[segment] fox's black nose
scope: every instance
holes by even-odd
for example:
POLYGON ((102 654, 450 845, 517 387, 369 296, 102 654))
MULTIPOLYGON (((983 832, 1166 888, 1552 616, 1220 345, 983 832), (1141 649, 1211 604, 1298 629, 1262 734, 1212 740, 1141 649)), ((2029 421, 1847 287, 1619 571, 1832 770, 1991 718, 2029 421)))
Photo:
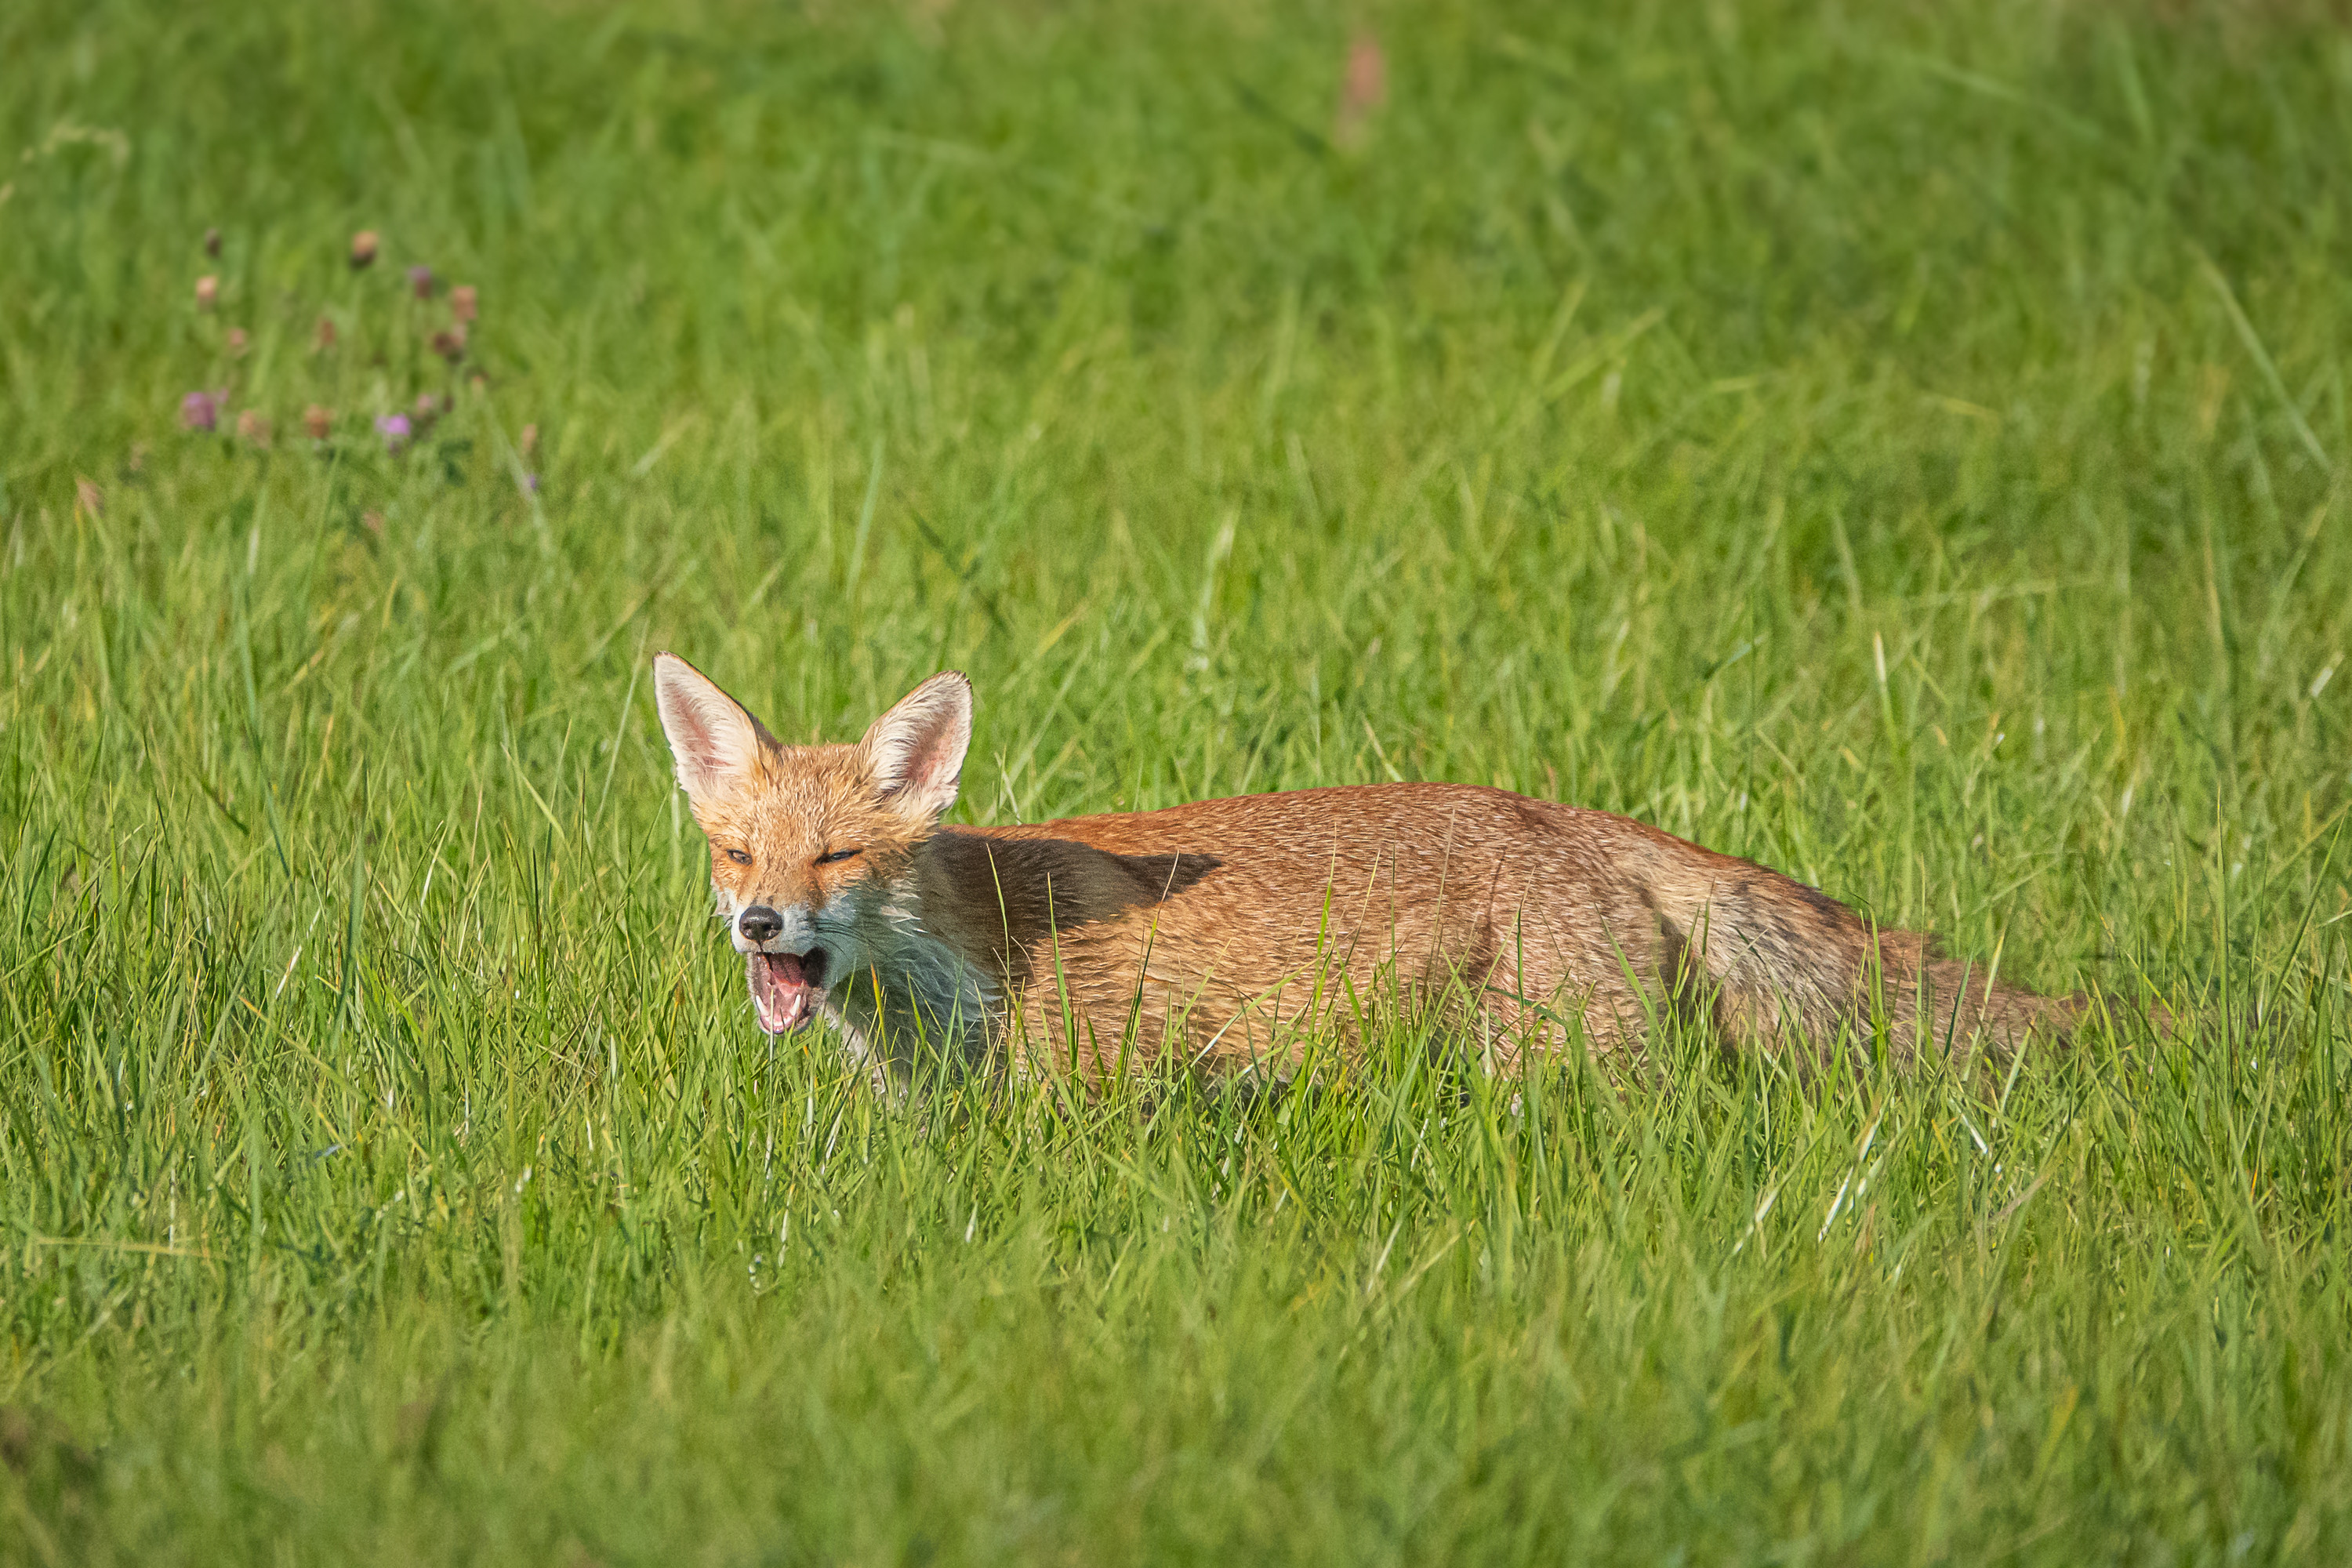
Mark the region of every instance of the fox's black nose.
POLYGON ((743 910, 738 919, 738 929, 747 940, 759 943, 773 939, 780 933, 782 924, 782 917, 774 908, 764 905, 755 905, 743 910))

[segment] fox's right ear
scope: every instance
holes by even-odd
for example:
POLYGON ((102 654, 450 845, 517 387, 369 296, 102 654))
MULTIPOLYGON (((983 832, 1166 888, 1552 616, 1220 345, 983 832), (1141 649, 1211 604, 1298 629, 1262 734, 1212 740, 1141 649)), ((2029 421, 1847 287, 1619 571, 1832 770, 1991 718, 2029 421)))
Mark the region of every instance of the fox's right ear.
POLYGON ((892 807, 928 825, 936 821, 956 800, 961 769, 972 735, 972 692, 967 677, 950 670, 931 677, 876 721, 860 742, 882 800, 892 807))
POLYGON ((674 757, 677 779, 698 810, 740 784, 758 763, 765 736, 763 730, 744 708, 677 655, 662 652, 654 658, 654 684, 660 718, 674 757))

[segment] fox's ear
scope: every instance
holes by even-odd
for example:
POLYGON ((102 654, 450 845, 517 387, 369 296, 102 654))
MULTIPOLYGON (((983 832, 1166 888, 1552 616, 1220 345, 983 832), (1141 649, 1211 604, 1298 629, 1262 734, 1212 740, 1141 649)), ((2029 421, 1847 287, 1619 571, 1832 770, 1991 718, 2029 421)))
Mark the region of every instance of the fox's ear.
POLYGON ((766 733, 750 713, 715 684, 675 655, 663 652, 654 660, 654 683, 660 719, 673 753, 677 781, 698 810, 741 782, 757 764, 766 733))
POLYGON ((874 722, 860 743, 884 802, 908 815, 935 821, 956 799, 961 769, 971 737, 972 699, 970 682, 961 673, 950 671, 929 679, 874 722))

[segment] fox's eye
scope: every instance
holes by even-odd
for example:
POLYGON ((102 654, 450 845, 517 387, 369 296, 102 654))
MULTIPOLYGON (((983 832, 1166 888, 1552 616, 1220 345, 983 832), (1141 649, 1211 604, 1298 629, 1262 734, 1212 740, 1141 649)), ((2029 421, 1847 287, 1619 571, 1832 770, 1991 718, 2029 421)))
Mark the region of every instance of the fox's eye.
POLYGON ((856 847, 826 852, 817 858, 815 864, 824 865, 841 862, 858 856, 863 851, 856 847))
POLYGON ((751 861, 751 855, 740 849, 730 848, 726 851, 730 858, 737 864, 741 865, 749 865, 751 861))

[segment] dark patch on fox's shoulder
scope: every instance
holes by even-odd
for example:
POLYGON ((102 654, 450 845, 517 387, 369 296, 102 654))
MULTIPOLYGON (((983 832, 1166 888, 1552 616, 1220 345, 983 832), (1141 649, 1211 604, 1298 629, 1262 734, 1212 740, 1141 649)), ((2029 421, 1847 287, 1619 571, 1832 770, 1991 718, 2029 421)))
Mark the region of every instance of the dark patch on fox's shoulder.
POLYGON ((1223 864, 1216 857, 1192 852, 1131 855, 1109 855, 1155 902, 1186 891, 1223 864))
POLYGON ((1813 887, 1750 862, 1754 874, 1740 883, 1739 890, 1752 913, 1786 924, 1778 918, 1790 894, 1822 925, 1832 931, 1845 929, 1858 919, 1853 909, 1813 887))
POLYGON ((984 838, 969 835, 941 836, 942 846, 950 857, 975 858, 971 868, 981 887, 992 884, 1013 929, 1070 927, 1115 918, 1129 910, 1162 901, 1186 891, 1223 863, 1213 856, 1191 852, 1118 854, 1077 840, 1050 837, 984 838))

